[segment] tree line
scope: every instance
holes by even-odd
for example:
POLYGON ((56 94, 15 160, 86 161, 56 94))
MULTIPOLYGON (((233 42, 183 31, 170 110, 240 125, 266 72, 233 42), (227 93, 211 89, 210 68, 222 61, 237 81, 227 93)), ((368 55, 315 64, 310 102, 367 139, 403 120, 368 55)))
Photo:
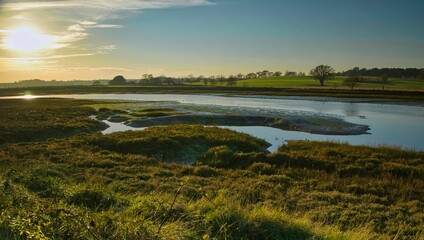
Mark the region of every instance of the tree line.
MULTIPOLYGON (((219 85, 234 86, 238 80, 255 79, 284 76, 289 77, 302 76, 306 76, 306 74, 302 72, 286 71, 284 75, 280 70, 274 72, 266 70, 256 72, 245 74, 240 73, 236 75, 230 75, 227 77, 223 75, 215 75, 207 77, 202 75, 198 76, 189 75, 184 77, 168 77, 163 75, 155 77, 151 74, 144 74, 140 80, 132 80, 128 81, 121 75, 117 76, 108 83, 111 85, 123 85, 127 84, 132 85, 143 85, 148 86, 171 85, 200 84, 214 86, 219 85)), ((424 69, 412 68, 380 68, 382 69, 375 68, 369 69, 356 67, 352 69, 342 72, 336 72, 331 66, 325 65, 320 65, 310 70, 309 75, 310 77, 318 81, 322 87, 325 82, 331 79, 335 76, 346 76, 348 77, 343 84, 352 88, 359 82, 364 81, 365 77, 376 77, 380 78, 382 83, 387 82, 389 78, 415 78, 424 79, 424 69)))
POLYGON ((354 68, 346 71, 341 74, 344 76, 352 76, 350 77, 359 76, 366 76, 379 77, 386 76, 392 78, 413 78, 424 79, 424 67, 423 69, 413 68, 373 68, 369 69, 356 67, 354 68))
MULTIPOLYGON (((215 85, 225 86, 232 86, 236 85, 236 80, 258 79, 272 77, 276 77, 285 76, 289 77, 302 76, 306 76, 305 72, 286 71, 284 74, 280 71, 276 71, 262 70, 264 71, 253 72, 246 74, 240 73, 236 75, 228 75, 230 76, 218 75, 207 76, 201 75, 199 76, 189 75, 182 77, 169 77, 164 75, 158 76, 154 76, 151 74, 143 74, 141 79, 137 80, 126 80, 123 76, 119 75, 109 82, 110 85, 126 85, 124 84, 133 85, 156 86, 161 85, 180 85, 187 84, 191 85, 200 83, 204 85, 217 86, 215 85)), ((97 83, 96 85, 100 84, 100 82, 97 83)))

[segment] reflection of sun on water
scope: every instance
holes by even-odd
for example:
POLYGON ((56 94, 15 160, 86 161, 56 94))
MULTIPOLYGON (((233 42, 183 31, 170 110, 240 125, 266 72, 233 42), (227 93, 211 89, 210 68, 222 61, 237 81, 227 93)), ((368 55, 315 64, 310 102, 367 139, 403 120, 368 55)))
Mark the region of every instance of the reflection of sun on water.
POLYGON ((33 99, 37 98, 37 96, 31 95, 27 95, 27 94, 23 96, 20 98, 25 99, 33 99))
POLYGON ((57 41, 58 41, 57 37, 43 34, 39 33, 34 29, 30 27, 23 27, 10 30, 8 35, 4 41, 4 46, 6 49, 18 51, 29 52, 42 50, 49 49, 54 49, 58 47, 57 41))

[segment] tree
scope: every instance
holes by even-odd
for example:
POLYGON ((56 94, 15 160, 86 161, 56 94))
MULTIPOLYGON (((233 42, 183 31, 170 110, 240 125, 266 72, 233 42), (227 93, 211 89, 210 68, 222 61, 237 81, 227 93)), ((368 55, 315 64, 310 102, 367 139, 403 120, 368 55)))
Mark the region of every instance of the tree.
POLYGON ((388 82, 389 78, 388 74, 383 74, 381 77, 381 81, 384 83, 388 82))
POLYGON ((119 75, 115 77, 114 76, 113 80, 109 81, 109 84, 112 85, 124 85, 126 84, 126 80, 123 76, 119 75))
POLYGON ((347 78, 343 81, 343 85, 351 88, 352 91, 353 89, 359 82, 365 80, 363 79, 365 78, 356 76, 352 76, 347 78))
POLYGON ((93 83, 93 86, 101 86, 102 84, 99 80, 95 80, 93 83))
POLYGON ((287 71, 289 70, 286 71, 284 76, 289 77, 293 77, 297 76, 297 73, 294 71, 287 71))
POLYGON ((421 70, 417 77, 419 79, 424 79, 424 69, 421 69, 421 70))
POLYGON ((238 75, 237 73, 237 77, 240 81, 240 79, 244 79, 245 75, 244 77, 244 74, 240 73, 238 75))
POLYGON ((319 81, 321 86, 324 86, 324 82, 333 78, 335 71, 331 66, 325 65, 319 65, 310 71, 310 75, 315 79, 319 81))
POLYGON ((232 86, 236 85, 236 82, 237 78, 235 76, 231 75, 230 75, 227 80, 227 86, 232 86))
POLYGON ((246 75, 246 79, 253 79, 257 78, 257 74, 253 73, 250 73, 246 75))
POLYGON ((275 73, 274 71, 274 76, 277 77, 278 77, 282 76, 282 72, 280 71, 276 71, 275 73))

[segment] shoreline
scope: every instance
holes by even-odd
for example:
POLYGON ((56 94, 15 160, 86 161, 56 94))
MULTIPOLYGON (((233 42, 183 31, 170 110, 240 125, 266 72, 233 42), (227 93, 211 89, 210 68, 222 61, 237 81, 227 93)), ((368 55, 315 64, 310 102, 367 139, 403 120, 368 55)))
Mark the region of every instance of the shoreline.
POLYGON ((417 103, 424 103, 424 91, 416 90, 391 90, 361 89, 351 90, 345 89, 323 88, 286 88, 242 87, 217 87, 175 86, 171 87, 163 86, 159 87, 127 86, 116 86, 118 87, 102 86, 98 87, 92 86, 74 86, 70 87, 37 87, 0 89, 0 96, 4 97, 19 96, 23 96, 27 94, 44 96, 49 95, 76 94, 161 94, 211 94, 243 96, 253 96, 280 97, 295 98, 299 97, 310 98, 331 98, 331 100, 340 99, 347 99, 355 103, 358 99, 367 99, 368 102, 383 101, 412 104, 417 103))

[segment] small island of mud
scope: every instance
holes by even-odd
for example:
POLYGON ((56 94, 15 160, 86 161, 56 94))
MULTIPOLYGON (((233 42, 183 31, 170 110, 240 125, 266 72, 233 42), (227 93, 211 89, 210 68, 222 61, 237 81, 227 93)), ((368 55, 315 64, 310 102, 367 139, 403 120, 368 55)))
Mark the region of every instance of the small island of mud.
POLYGON ((116 102, 97 106, 98 113, 96 117, 99 120, 107 120, 114 123, 123 123, 128 126, 136 128, 140 128, 163 125, 186 124, 210 126, 258 126, 271 127, 283 130, 304 132, 313 134, 332 135, 357 135, 368 134, 369 126, 347 122, 341 118, 329 115, 313 114, 306 114, 303 112, 291 112, 265 109, 241 108, 233 108, 214 106, 203 106, 187 105, 172 103, 145 103, 141 105, 133 102, 116 102))
POLYGON ((127 124, 132 127, 146 127, 163 125, 184 124, 197 124, 209 126, 264 126, 276 128, 284 130, 295 131, 299 131, 316 134, 331 135, 359 135, 368 133, 369 126, 350 123, 340 119, 328 117, 319 117, 310 119, 305 117, 304 118, 298 117, 300 118, 285 119, 281 118, 258 116, 244 116, 222 115, 198 115, 188 114, 186 115, 176 115, 129 121, 127 124))

